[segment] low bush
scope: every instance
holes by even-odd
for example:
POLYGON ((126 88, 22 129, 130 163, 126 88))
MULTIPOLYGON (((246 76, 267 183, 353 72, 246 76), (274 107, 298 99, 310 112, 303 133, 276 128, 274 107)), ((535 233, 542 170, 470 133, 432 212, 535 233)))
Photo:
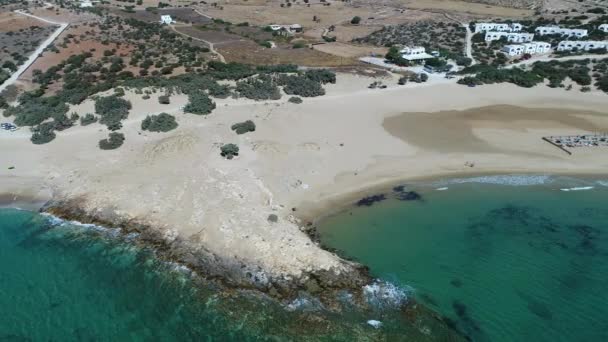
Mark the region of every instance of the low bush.
POLYGON ((167 132, 175 129, 178 125, 175 119, 175 117, 166 113, 161 113, 158 115, 154 115, 148 116, 143 120, 141 125, 141 129, 153 132, 167 132))
POLYGON ((204 93, 199 91, 189 94, 189 100, 188 104, 184 108, 184 112, 200 115, 206 115, 212 112, 216 108, 216 104, 204 93))
POLYGON ((281 94, 279 89, 270 75, 258 75, 260 76, 250 78, 237 82, 236 90, 240 95, 253 100, 277 100, 281 98, 281 94))
POLYGON ((307 70, 304 75, 308 78, 316 82, 318 82, 322 84, 330 83, 335 84, 336 82, 336 74, 333 72, 329 70, 325 69, 314 69, 310 70, 307 70))
POLYGON ((98 121, 98 118, 92 114, 91 113, 87 113, 87 114, 80 118, 80 122, 81 126, 86 126, 90 124, 94 123, 98 121))
POLYGON ((54 124, 49 122, 38 125, 32 128, 33 133, 30 139, 33 144, 44 144, 49 142, 55 139, 56 135, 54 132, 54 124))
POLYGON ((170 96, 166 95, 162 95, 160 96, 159 96, 158 100, 160 104, 170 104, 170 96))
POLYGON ((246 133, 255 131, 256 127, 254 122, 250 120, 248 120, 243 122, 237 123, 231 126, 231 129, 237 133, 238 134, 244 134, 246 133))
POLYGON ((293 97, 290 97, 288 101, 291 103, 298 104, 300 104, 304 101, 299 97, 295 96, 291 96, 293 97))
POLYGON ((99 122, 107 126, 110 131, 119 130, 122 126, 121 121, 127 118, 129 111, 132 107, 130 102, 114 95, 97 98, 95 102, 95 111, 100 117, 99 122))
POLYGON ((239 147, 234 144, 231 143, 223 145, 220 149, 221 151, 221 156, 222 156, 228 159, 232 159, 234 156, 238 156, 239 154, 239 147))
POLYGON ((319 82, 310 79, 304 76, 286 76, 282 77, 281 82, 284 86, 284 90, 286 94, 293 95, 297 95, 303 97, 313 97, 325 95, 325 91, 319 82))
POLYGON ((103 150, 109 150, 116 149, 123 145, 125 138, 123 134, 121 133, 116 132, 112 132, 108 135, 110 136, 106 139, 103 139, 99 141, 99 148, 103 150))

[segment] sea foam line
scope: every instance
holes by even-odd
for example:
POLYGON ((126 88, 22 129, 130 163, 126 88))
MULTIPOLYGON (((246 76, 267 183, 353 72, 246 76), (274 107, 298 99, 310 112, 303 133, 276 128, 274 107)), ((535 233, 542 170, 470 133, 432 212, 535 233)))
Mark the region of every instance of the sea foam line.
POLYGON ((374 283, 363 286, 363 294, 367 302, 371 305, 381 308, 398 307, 407 302, 409 298, 409 296, 414 290, 410 287, 400 287, 389 282, 376 280, 374 283))
POLYGON ((121 230, 120 228, 111 228, 98 225, 90 223, 83 223, 78 221, 72 220, 66 220, 53 215, 48 213, 41 213, 42 216, 46 217, 51 224, 57 226, 62 226, 71 225, 93 230, 100 232, 106 233, 112 236, 118 236, 121 230))
POLYGON ((564 188, 559 189, 562 191, 582 191, 594 189, 594 187, 592 186, 587 186, 583 187, 580 187, 564 188))
POLYGON ((455 184, 471 183, 494 184, 501 185, 520 186, 541 185, 549 183, 553 181, 552 175, 495 175, 493 176, 484 176, 465 178, 455 178, 442 180, 437 183, 438 186, 444 185, 455 184))

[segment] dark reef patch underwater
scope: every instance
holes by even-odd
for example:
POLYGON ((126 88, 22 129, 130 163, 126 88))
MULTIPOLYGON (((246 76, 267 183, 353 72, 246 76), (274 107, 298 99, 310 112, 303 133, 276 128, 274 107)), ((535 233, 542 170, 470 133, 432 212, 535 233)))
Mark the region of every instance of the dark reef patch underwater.
POLYGON ((410 184, 392 189, 393 195, 367 205, 356 205, 342 213, 326 218, 316 226, 322 244, 370 267, 372 275, 401 286, 412 286, 414 298, 443 315, 447 323, 473 341, 608 341, 608 195, 608 182, 595 179, 541 176, 489 176, 483 177, 410 184), (425 200, 402 201, 399 194, 413 192, 425 200))

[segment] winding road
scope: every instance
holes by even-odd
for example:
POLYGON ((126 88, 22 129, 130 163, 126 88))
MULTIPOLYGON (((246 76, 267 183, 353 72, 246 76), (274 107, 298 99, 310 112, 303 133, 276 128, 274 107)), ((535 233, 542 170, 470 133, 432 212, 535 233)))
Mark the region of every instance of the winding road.
POLYGON ((31 66, 42 52, 69 26, 69 23, 62 23, 56 22, 43 18, 30 14, 17 10, 15 13, 22 15, 28 16, 36 19, 42 21, 55 25, 59 25, 59 28, 44 41, 29 57, 27 61, 18 68, 5 82, 0 85, 0 93, 9 86, 16 82, 19 77, 31 66))

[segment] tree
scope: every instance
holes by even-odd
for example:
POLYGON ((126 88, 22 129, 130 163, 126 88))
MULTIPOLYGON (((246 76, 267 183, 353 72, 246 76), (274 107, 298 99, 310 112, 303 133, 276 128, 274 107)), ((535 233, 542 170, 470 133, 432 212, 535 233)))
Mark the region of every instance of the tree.
POLYGON ((121 133, 116 132, 112 132, 109 134, 109 138, 100 140, 98 146, 99 144, 100 149, 107 150, 116 149, 120 147, 124 142, 125 138, 123 134, 121 133))
POLYGON ((325 69, 312 69, 306 71, 305 74, 306 77, 314 81, 318 82, 322 84, 330 83, 335 84, 336 82, 336 74, 333 72, 329 70, 325 69))
POLYGON ((239 154, 239 147, 234 144, 231 143, 223 145, 220 149, 221 151, 221 156, 222 156, 228 159, 232 159, 234 156, 238 156, 239 154))
POLYGON ((216 104, 204 93, 200 91, 197 91, 189 94, 189 102, 184 108, 184 112, 200 115, 206 115, 212 112, 216 108, 216 104))
POLYGON ((33 133, 30 139, 33 144, 44 144, 49 142, 55 139, 56 135, 54 132, 54 124, 49 122, 43 123, 37 126, 32 128, 33 133))
POLYGON ((425 73, 421 73, 420 75, 419 73, 420 80, 421 82, 425 82, 427 81, 429 76, 425 73))
POLYGON ((178 125, 175 119, 175 117, 166 113, 161 113, 158 115, 147 116, 143 121, 142 120, 141 129, 153 132, 167 132, 175 129, 178 125))
POLYGON ((350 20, 351 24, 357 25, 361 22, 361 18, 359 16, 355 16, 350 20))
POLYGON ((293 95, 297 95, 303 97, 312 97, 325 95, 325 91, 319 82, 314 81, 304 76, 284 76, 281 82, 285 85, 283 89, 286 94, 293 95))
POLYGON ((80 122, 81 126, 86 126, 90 124, 94 123, 98 121, 97 117, 90 113, 88 113, 83 116, 83 117, 80 118, 80 122))
POLYGON ((297 104, 301 104, 303 101, 300 97, 294 96, 291 97, 287 100, 291 103, 297 104))
POLYGON ((246 133, 255 131, 256 127, 254 122, 250 120, 248 120, 243 122, 237 123, 231 126, 231 129, 237 133, 238 134, 244 134, 246 133))
POLYGON ((101 118, 99 122, 106 125, 110 130, 119 130, 122 126, 121 121, 127 118, 131 106, 130 102, 114 95, 97 98, 95 102, 95 111, 101 118))

